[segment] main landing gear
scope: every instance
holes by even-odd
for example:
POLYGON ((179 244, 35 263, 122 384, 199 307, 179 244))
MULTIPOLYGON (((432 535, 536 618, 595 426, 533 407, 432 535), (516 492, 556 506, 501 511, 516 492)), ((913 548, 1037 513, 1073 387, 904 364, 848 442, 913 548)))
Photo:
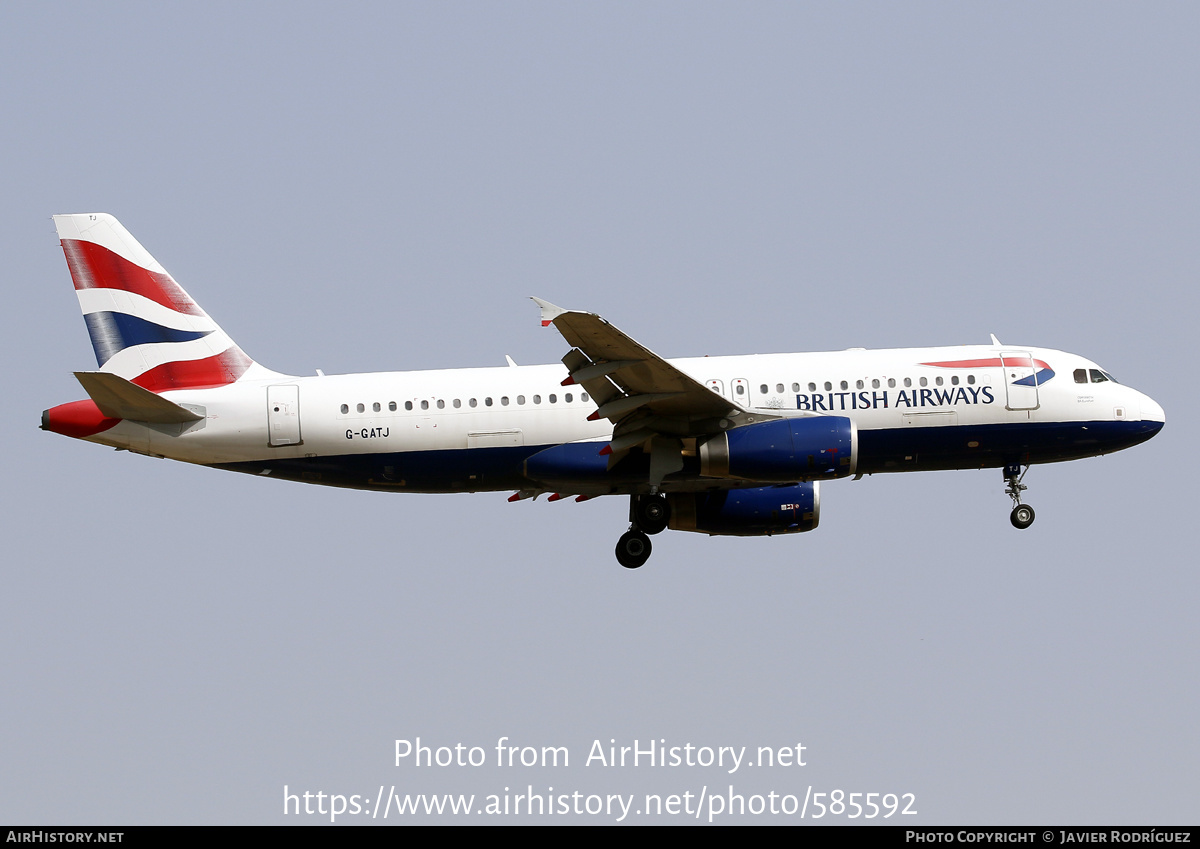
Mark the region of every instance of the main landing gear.
POLYGON ((639 568, 648 560, 653 548, 649 536, 660 533, 667 528, 670 515, 669 504, 663 494, 656 493, 648 495, 632 495, 630 505, 630 529, 621 536, 616 547, 616 558, 623 567, 631 569, 639 568))
POLYGON ((1021 492, 1025 491, 1028 487, 1022 483, 1024 475, 1029 469, 1028 464, 1022 472, 1020 464, 1009 464, 1004 467, 1004 475, 1007 486, 1006 493, 1013 499, 1014 507, 1010 515, 1010 520, 1013 526, 1018 529, 1026 529, 1034 522, 1035 513, 1032 507, 1021 503, 1021 492))

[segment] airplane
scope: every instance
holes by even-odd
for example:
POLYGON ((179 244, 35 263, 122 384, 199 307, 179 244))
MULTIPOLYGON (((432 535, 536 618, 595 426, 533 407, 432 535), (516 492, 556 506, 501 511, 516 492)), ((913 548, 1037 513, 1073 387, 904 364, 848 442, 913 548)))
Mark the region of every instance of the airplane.
POLYGON ((1036 514, 1022 499, 1029 466, 1102 455, 1143 443, 1162 430, 1163 407, 1083 357, 1056 350, 999 343, 945 347, 663 359, 594 313, 563 309, 536 297, 543 327, 553 325, 570 347, 560 364, 482 368, 296 377, 271 371, 247 356, 111 214, 94 213, 53 216, 97 359, 98 370, 74 372, 89 398, 44 410, 41 429, 123 450, 265 477, 358 489, 422 493, 514 491, 508 501, 629 496, 629 527, 616 546, 617 561, 626 568, 640 568, 652 553, 650 537, 668 528, 714 535, 757 536, 812 531, 819 523, 822 482, 889 472, 1000 468, 1013 506, 1009 520, 1018 530, 1030 527, 1036 514))

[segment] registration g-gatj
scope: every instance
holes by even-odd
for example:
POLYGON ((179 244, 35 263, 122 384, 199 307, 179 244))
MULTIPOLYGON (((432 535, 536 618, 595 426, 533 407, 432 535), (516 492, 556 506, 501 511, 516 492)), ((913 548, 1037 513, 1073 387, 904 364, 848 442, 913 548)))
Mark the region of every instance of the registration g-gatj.
POLYGON ((50 408, 41 416, 43 429, 125 450, 266 477, 343 487, 405 493, 510 492, 509 501, 622 496, 629 499, 629 525, 616 546, 617 560, 629 569, 643 565, 651 553, 651 537, 669 528, 712 535, 756 536, 811 531, 819 525, 821 484, 875 473, 1001 468, 1015 528, 1028 528, 1035 511, 1021 499, 1029 466, 1103 455, 1145 442, 1164 426, 1164 411, 1152 398, 1120 383, 1096 363, 1063 351, 1000 343, 947 347, 664 359, 593 313, 563 309, 537 298, 543 326, 554 325, 569 348, 559 364, 338 375, 291 376, 268 370, 243 352, 112 215, 97 213, 61 215, 54 218, 99 367, 75 373, 88 398, 50 408))

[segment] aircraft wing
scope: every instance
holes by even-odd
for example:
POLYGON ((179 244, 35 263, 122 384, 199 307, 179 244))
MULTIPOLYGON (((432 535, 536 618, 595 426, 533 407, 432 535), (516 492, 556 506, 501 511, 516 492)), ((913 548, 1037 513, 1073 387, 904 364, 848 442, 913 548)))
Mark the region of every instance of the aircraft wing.
POLYGON ((713 391, 631 338, 598 315, 580 311, 565 310, 538 298, 532 298, 541 307, 543 326, 553 324, 573 348, 562 360, 571 375, 563 385, 580 384, 599 407, 591 419, 607 418, 614 423, 614 435, 609 448, 614 455, 643 444, 657 436, 676 439, 715 433, 737 425, 777 418, 773 415, 749 411, 713 391))

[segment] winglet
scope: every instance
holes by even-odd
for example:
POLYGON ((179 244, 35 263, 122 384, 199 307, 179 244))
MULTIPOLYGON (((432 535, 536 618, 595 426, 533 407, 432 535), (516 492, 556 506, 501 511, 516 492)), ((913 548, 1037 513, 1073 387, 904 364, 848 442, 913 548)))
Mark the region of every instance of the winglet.
POLYGON ((568 311, 549 302, 536 297, 530 297, 541 308, 541 323, 543 327, 549 326, 554 319, 568 311))

